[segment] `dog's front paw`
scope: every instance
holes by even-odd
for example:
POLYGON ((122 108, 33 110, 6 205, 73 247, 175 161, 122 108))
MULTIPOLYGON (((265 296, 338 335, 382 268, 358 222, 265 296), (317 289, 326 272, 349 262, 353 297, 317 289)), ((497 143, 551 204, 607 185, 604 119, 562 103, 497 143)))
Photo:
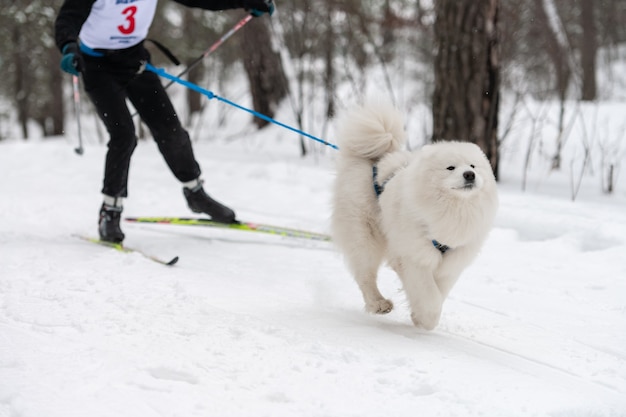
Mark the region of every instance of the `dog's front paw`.
POLYGON ((389 300, 385 299, 381 299, 376 301, 372 302, 366 304, 366 310, 371 313, 378 314, 386 314, 393 310, 393 303, 389 300))
POLYGON ((438 325, 440 318, 441 312, 421 314, 419 316, 415 312, 411 313, 411 318, 415 326, 421 329, 428 330, 432 330, 438 325))

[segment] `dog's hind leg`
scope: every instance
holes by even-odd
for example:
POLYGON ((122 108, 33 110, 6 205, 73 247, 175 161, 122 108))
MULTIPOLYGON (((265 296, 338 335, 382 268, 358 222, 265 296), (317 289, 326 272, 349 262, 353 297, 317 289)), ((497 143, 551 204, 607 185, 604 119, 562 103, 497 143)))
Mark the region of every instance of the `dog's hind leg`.
POLYGON ((377 280, 378 270, 382 261, 382 256, 377 253, 364 251, 357 256, 351 257, 347 260, 359 287, 362 293, 365 304, 366 311, 377 314, 385 314, 390 312, 393 308, 393 303, 389 300, 384 298, 377 285, 377 280))
POLYGON ((374 274, 366 274, 355 277, 360 288, 365 302, 366 311, 377 314, 385 314, 390 312, 393 308, 393 303, 389 300, 384 298, 380 292, 376 282, 377 276, 375 272, 374 274))

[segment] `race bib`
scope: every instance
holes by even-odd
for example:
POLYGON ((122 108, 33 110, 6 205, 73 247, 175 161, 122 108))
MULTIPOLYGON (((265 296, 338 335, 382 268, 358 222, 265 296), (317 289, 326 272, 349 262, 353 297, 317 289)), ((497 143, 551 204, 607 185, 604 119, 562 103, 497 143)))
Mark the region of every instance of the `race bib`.
POLYGON ((93 49, 123 49, 136 45, 145 39, 156 12, 157 0, 96 0, 89 16, 82 27, 79 36, 82 43, 93 49))

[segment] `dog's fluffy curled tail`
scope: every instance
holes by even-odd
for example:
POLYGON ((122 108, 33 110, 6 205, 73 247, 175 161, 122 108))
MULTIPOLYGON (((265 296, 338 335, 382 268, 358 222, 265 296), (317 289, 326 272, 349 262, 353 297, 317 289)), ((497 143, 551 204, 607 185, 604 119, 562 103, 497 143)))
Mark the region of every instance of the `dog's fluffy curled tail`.
POLYGON ((372 160, 376 160, 388 153, 403 149, 406 138, 404 127, 404 116, 393 106, 387 102, 375 102, 371 101, 364 105, 347 112, 340 118, 338 132, 340 153, 372 160))

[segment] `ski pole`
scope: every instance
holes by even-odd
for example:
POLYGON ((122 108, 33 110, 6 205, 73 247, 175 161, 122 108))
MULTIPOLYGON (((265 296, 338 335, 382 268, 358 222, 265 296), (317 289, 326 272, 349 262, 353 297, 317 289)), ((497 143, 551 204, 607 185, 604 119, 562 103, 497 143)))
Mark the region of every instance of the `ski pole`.
MULTIPOLYGON (((234 26, 207 49, 203 53, 202 55, 197 58, 191 63, 182 72, 177 75, 178 78, 184 75, 196 66, 201 61, 212 53, 236 32, 253 18, 252 14, 247 14, 247 15, 234 25, 234 26)), ((164 88, 166 89, 174 83, 174 81, 170 81, 164 88)))
MULTIPOLYGON (((192 69, 205 58, 211 54, 229 38, 242 27, 250 21, 254 17, 250 14, 248 14, 239 21, 227 32, 208 48, 197 58, 193 61, 181 72, 176 77, 180 77, 184 75, 192 69)), ((166 89, 169 88, 175 81, 171 81, 163 87, 166 89)), ((134 117, 139 113, 135 112, 131 117, 134 117)))
POLYGON ((321 143, 338 150, 338 146, 323 140, 293 127, 289 126, 259 112, 249 109, 220 96, 206 89, 188 81, 172 75, 168 73, 163 69, 157 68, 150 63, 146 63, 145 69, 155 73, 160 76, 182 85, 192 90, 204 95, 210 99, 216 99, 239 109, 247 112, 257 117, 307 137, 321 143))
POLYGON ((82 137, 80 115, 81 111, 80 106, 79 80, 79 76, 73 74, 72 79, 73 94, 74 104, 75 117, 77 121, 77 125, 79 145, 74 150, 78 155, 82 155, 84 152, 82 137))

